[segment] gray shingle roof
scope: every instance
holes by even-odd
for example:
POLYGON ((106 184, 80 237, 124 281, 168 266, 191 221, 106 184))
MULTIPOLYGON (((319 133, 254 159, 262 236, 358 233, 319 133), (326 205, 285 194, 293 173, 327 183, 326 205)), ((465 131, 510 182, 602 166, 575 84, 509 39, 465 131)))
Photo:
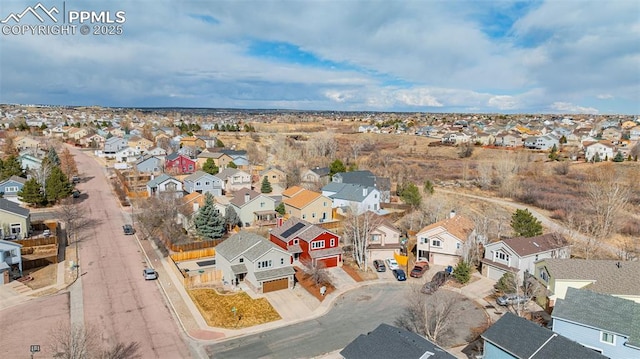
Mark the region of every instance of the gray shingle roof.
POLYGON ((455 357, 428 340, 412 332, 383 323, 371 332, 365 335, 360 335, 343 349, 340 353, 345 359, 386 359, 391 358, 414 359, 426 358, 431 359, 453 359, 455 357), (426 352, 433 353, 431 356, 425 356, 426 352))
POLYGON ((545 265, 552 277, 557 280, 561 279, 570 280, 589 280, 594 282, 587 287, 594 292, 617 295, 640 295, 640 286, 638 283, 638 276, 640 272, 640 261, 627 261, 621 262, 614 260, 595 260, 573 259, 544 259, 545 265), (620 262, 620 267, 616 266, 620 262))
POLYGON ((157 187, 160 184, 168 180, 173 179, 177 181, 177 180, 172 177, 164 173, 147 182, 147 186, 151 188, 157 187))
POLYGON ((482 334, 482 338, 515 357, 521 359, 541 359, 552 358, 575 359, 606 358, 596 352, 581 345, 552 331, 511 313, 507 312, 496 322, 482 334))
POLYGON ((633 301, 605 294, 596 293, 591 291, 582 289, 568 288, 565 299, 558 299, 553 312, 552 317, 583 324, 591 327, 624 335, 629 337, 629 344, 640 347, 640 304, 633 301))
MULTIPOLYGON (((361 202, 376 188, 372 187, 368 187, 354 184, 348 184, 344 183, 342 184, 338 184, 342 187, 336 193, 329 196, 330 198, 335 199, 340 199, 355 202, 361 202)), ((323 192, 325 189, 323 186, 323 192)))
POLYGON ((252 262, 259 258, 270 250, 275 249, 285 252, 281 248, 267 240, 267 239, 249 232, 242 231, 233 235, 215 247, 216 253, 224 257, 230 262, 242 254, 248 260, 252 262))
POLYGON ((199 170, 184 178, 184 181, 195 181, 201 178, 202 177, 214 177, 214 176, 206 172, 199 170))
POLYGON ((362 171, 340 172, 335 174, 336 179, 339 179, 341 183, 357 184, 360 185, 373 187, 376 183, 376 178, 374 174, 370 171, 366 170, 360 170, 362 171))
POLYGON ((307 242, 309 242, 315 239, 321 234, 325 232, 331 232, 319 226, 315 225, 303 220, 296 217, 292 217, 286 221, 279 227, 274 228, 270 233, 282 240, 286 242, 296 237, 307 242), (303 225, 300 229, 294 232, 287 235, 287 237, 283 237, 284 233, 291 228, 295 226, 299 223, 303 225))
POLYGON ((29 209, 24 208, 15 203, 3 198, 0 198, 0 210, 1 210, 15 214, 24 217, 28 217, 30 213, 29 209))
POLYGON ((276 268, 267 270, 257 271, 254 273, 257 281, 263 281, 272 279, 286 277, 284 276, 294 275, 295 273, 293 266, 285 266, 287 267, 276 268))

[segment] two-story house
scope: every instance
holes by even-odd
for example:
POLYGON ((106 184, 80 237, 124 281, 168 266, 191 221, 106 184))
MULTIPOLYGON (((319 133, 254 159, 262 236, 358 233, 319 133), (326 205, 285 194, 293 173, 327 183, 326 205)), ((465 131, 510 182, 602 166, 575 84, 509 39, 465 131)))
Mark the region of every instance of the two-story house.
POLYGON ((13 202, 20 204, 21 202, 18 196, 18 192, 23 189, 25 182, 26 184, 26 179, 22 177, 16 176, 11 176, 11 177, 0 183, 0 193, 2 193, 2 198, 6 199, 13 202))
POLYGON ((145 173, 157 173, 162 171, 163 167, 162 160, 157 157, 149 155, 145 155, 140 157, 134 165, 138 172, 145 173))
POLYGON ((548 290, 549 306, 553 306, 556 299, 564 299, 568 288, 582 288, 603 294, 607 294, 634 301, 640 304, 640 285, 638 285, 638 273, 640 273, 640 261, 601 260, 571 259, 556 259, 548 258, 535 262, 535 276, 548 290))
POLYGON ((183 196, 183 183, 176 179, 168 175, 163 173, 149 181, 146 185, 148 195, 150 196, 167 195, 178 198, 183 196))
POLYGON ((203 171, 196 171, 196 172, 184 178, 184 190, 189 193, 198 192, 203 194, 208 192, 217 197, 222 196, 224 188, 224 183, 222 179, 216 176, 210 174, 203 171))
POLYGON ((190 158, 184 155, 174 152, 174 153, 167 155, 165 159, 165 171, 170 173, 181 174, 188 174, 192 173, 196 171, 196 162, 190 158))
POLYGON ((287 252, 264 238, 252 233, 242 231, 235 234, 216 246, 216 267, 222 271, 223 281, 228 284, 244 283, 260 294, 293 287, 295 270, 291 264, 291 255, 287 252))
POLYGON ((309 187, 314 187, 319 188, 329 182, 330 178, 329 176, 330 170, 328 167, 315 167, 309 169, 305 171, 301 174, 301 182, 304 186, 309 187))
POLYGON ((640 304, 632 301, 605 294, 596 293, 588 290, 569 288, 564 299, 559 299, 556 304, 552 313, 552 325, 553 331, 577 342, 609 358, 640 358, 640 304))
POLYGON ((525 319, 507 311, 503 316, 484 332, 481 336, 484 342, 482 359, 545 359, 552 358, 575 359, 604 359, 605 357, 573 340, 525 319))
POLYGON ((388 258, 393 258, 394 253, 398 251, 402 248, 401 239, 401 233, 388 219, 376 215, 372 213, 370 214, 365 213, 364 215, 370 215, 372 216, 371 220, 377 224, 373 230, 370 233, 367 243, 368 258, 371 264, 375 259, 384 260, 388 258))
POLYGON ((28 233, 31 227, 30 213, 29 209, 24 208, 15 203, 3 198, 0 198, 0 239, 4 238, 23 239, 28 233))
POLYGON ((286 174, 285 172, 275 167, 271 167, 259 172, 259 176, 258 180, 260 184, 265 176, 272 186, 277 186, 281 188, 285 188, 287 183, 286 174))
POLYGON ((22 264, 21 251, 22 245, 18 243, 0 239, 0 285, 9 283, 11 279, 11 273, 12 271, 21 276, 22 274, 22 264))
POLYGON ((356 215, 369 211, 377 212, 380 208, 380 192, 373 187, 370 187, 346 183, 330 182, 322 188, 322 195, 328 197, 332 200, 332 208, 340 209, 344 214, 354 211, 356 215))
POLYGON ((602 140, 604 141, 592 142, 584 142, 583 145, 586 161, 595 161, 598 157, 600 161, 611 160, 615 157, 615 147, 610 141, 602 140))
POLYGON ((213 160, 215 165, 221 170, 227 168, 230 163, 233 162, 233 158, 225 153, 217 152, 215 148, 208 148, 198 154, 197 159, 198 157, 198 164, 201 169, 203 164, 210 158, 213 160))
POLYGON ((120 137, 112 137, 105 140, 103 150, 103 154, 108 157, 112 157, 119 151, 123 149, 128 147, 128 142, 124 138, 120 137))
POLYGON ((332 210, 332 200, 328 197, 324 196, 320 193, 311 191, 298 186, 293 186, 282 192, 282 201, 284 204, 286 217, 296 217, 314 223, 320 223, 329 221, 333 219, 332 210))
POLYGON ((368 187, 373 187, 380 192, 380 202, 387 203, 390 201, 390 195, 391 183, 390 178, 386 177, 377 176, 368 170, 358 170, 360 171, 342 172, 338 172, 331 177, 331 182, 353 184, 368 187))
POLYGON ((416 234, 417 240, 417 255, 418 259, 427 261, 431 264, 440 265, 456 265, 463 256, 463 249, 464 245, 475 233, 475 223, 470 219, 461 215, 457 215, 455 211, 451 211, 450 217, 427 226, 422 229, 416 234))
POLYGON ((482 274, 487 277, 494 280, 499 280, 505 273, 510 272, 516 274, 520 280, 524 279, 525 272, 534 276, 535 270, 535 262, 542 259, 549 258, 570 258, 570 244, 561 234, 555 233, 551 233, 533 237, 519 237, 511 238, 491 243, 486 245, 484 257, 482 260, 482 274))
POLYGON ((114 157, 115 157, 116 162, 121 162, 125 163, 136 162, 140 156, 141 155, 141 151, 137 149, 131 147, 127 147, 122 149, 115 153, 114 157))
POLYGON ((227 168, 219 172, 216 176, 224 181, 224 187, 226 192, 234 192, 243 189, 251 189, 252 185, 251 179, 251 175, 248 173, 237 169, 231 168, 227 168))
POLYGON ((142 152, 146 153, 149 149, 153 148, 154 144, 153 142, 143 137, 137 136, 133 136, 129 138, 128 142, 128 146, 132 148, 134 148, 141 151, 142 152))
POLYGON ((320 265, 328 268, 342 265, 342 248, 339 246, 340 238, 337 234, 318 226, 298 218, 293 217, 284 222, 279 226, 271 230, 269 239, 278 246, 292 254, 294 259, 313 266, 320 265))
POLYGON ((234 197, 229 202, 230 205, 239 217, 244 227, 250 226, 254 224, 274 224, 277 217, 277 213, 275 210, 275 199, 252 190, 244 188, 234 193, 234 197))

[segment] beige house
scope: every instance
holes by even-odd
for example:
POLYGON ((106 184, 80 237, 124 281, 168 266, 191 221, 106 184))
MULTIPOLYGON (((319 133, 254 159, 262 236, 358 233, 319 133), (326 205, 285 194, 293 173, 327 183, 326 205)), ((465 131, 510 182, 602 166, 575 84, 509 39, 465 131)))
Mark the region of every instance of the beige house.
POLYGON ((17 137, 14 141, 14 146, 19 150, 17 151, 22 151, 26 149, 38 149, 40 145, 40 142, 32 138, 27 136, 22 136, 24 137, 17 137))
POLYGON ((611 295, 640 303, 640 286, 638 282, 638 277, 640 273, 640 262, 636 261, 565 259, 545 259, 535 263, 535 278, 547 288, 548 292, 549 306, 553 306, 556 299, 564 299, 568 288, 586 289, 599 293, 611 295))
POLYGON ((88 129, 83 127, 77 128, 73 127, 72 129, 71 127, 67 133, 67 138, 72 139, 75 141, 79 141, 84 137, 88 136, 90 134, 88 129))
POLYGON ((243 226, 244 227, 250 226, 256 224, 260 225, 275 224, 277 213, 275 210, 275 200, 272 198, 265 195, 249 189, 241 189, 234 194, 234 198, 230 201, 230 205, 239 216, 243 226))
POLYGON ((209 158, 213 159, 215 165, 221 170, 227 168, 229 163, 233 161, 233 158, 229 155, 218 152, 211 149, 206 149, 197 155, 197 160, 198 168, 202 168, 204 164, 209 158))
POLYGON ((30 211, 27 209, 22 207, 17 204, 6 199, 0 198, 0 239, 7 238, 23 239, 27 236, 31 227, 30 218, 30 211))
POLYGON ((285 213, 287 218, 296 217, 307 221, 314 224, 328 221, 332 219, 332 200, 328 197, 324 196, 320 193, 311 191, 298 186, 294 186, 282 192, 285 213))
POLYGON ((401 233, 393 224, 386 219, 377 216, 373 218, 380 218, 381 220, 380 224, 372 231, 367 245, 368 257, 370 264, 374 260, 384 260, 388 258, 393 258, 393 254, 401 249, 400 237, 401 233))
POLYGON ((272 167, 259 172, 259 176, 258 183, 262 183, 264 177, 266 176, 271 185, 275 185, 279 186, 283 188, 286 187, 286 173, 278 168, 272 167))
POLYGON ((132 136, 128 141, 128 146, 135 149, 140 150, 145 152, 154 147, 154 143, 151 141, 143 137, 137 136, 132 136))
POLYGON ((418 260, 425 260, 434 265, 456 265, 462 257, 464 244, 475 234, 475 223, 470 219, 461 215, 456 215, 455 211, 452 211, 449 218, 432 224, 423 228, 416 234, 417 240, 417 256, 418 260))

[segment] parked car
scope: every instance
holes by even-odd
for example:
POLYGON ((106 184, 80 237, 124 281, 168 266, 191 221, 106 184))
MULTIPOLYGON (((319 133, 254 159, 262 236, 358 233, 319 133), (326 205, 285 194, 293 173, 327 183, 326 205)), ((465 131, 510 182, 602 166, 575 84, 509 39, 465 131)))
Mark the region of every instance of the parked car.
POLYGON ((79 198, 81 193, 80 192, 79 190, 74 190, 72 193, 73 198, 79 198))
POLYGON ((124 224, 126 225, 123 225, 123 230, 125 235, 131 235, 135 234, 135 230, 132 225, 128 224, 124 224))
POLYGON ((399 266, 396 260, 392 258, 389 258, 385 260, 385 261, 387 265, 390 270, 399 269, 399 266))
POLYGON ((392 271, 395 278, 399 281, 404 281, 406 280, 406 276, 404 271, 401 269, 393 269, 392 271))
POLYGON ((424 274, 429 268, 429 266, 428 262, 416 262, 413 268, 410 273, 410 276, 416 278, 421 278, 424 274))
POLYGON ((73 176, 72 179, 72 183, 79 183, 80 181, 80 180, 79 176, 73 176))
POLYGON ((430 282, 425 283, 425 285, 421 288, 421 292, 427 294, 431 294, 437 291, 439 287, 445 284, 448 278, 452 275, 446 271, 438 271, 434 276, 430 282))
POLYGON ((373 265, 376 271, 379 272, 384 272, 386 271, 386 267, 383 261, 381 260, 374 260, 373 263, 373 265))
POLYGON ((146 281, 147 280, 154 280, 158 278, 158 275, 156 271, 152 268, 145 268, 143 271, 143 275, 146 281))
POLYGON ((46 229, 44 230, 42 235, 45 237, 50 237, 51 235, 51 231, 48 229, 46 229))
POLYGON ((519 304, 528 302, 530 298, 527 297, 523 295, 511 294, 506 294, 496 299, 496 303, 499 305, 504 306, 519 304))

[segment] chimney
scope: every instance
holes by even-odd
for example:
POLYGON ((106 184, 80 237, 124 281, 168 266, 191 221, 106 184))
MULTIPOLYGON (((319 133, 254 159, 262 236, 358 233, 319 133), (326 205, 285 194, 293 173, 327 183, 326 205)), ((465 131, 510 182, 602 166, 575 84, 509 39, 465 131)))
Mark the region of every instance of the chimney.
POLYGON ((244 203, 248 203, 250 200, 250 193, 248 192, 246 192, 244 196, 244 203))
POLYGON ((456 212, 455 210, 451 210, 450 213, 450 218, 454 218, 456 216, 456 212))
POLYGON ((281 227, 282 226, 284 222, 284 218, 282 217, 278 217, 277 220, 277 227, 281 227))

